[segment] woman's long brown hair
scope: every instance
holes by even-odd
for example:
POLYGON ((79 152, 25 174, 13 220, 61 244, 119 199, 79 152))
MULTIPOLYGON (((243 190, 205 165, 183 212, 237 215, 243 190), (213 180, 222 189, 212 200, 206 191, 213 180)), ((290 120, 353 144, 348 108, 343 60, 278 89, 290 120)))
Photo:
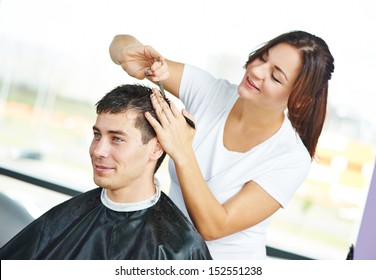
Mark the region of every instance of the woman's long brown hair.
POLYGON ((254 60, 264 54, 271 48, 281 43, 286 43, 296 48, 300 51, 302 59, 302 68, 296 80, 289 98, 287 106, 288 110, 288 116, 294 128, 299 135, 310 154, 313 159, 317 144, 324 124, 326 113, 328 90, 328 83, 334 70, 334 60, 325 41, 318 37, 309 33, 302 31, 293 31, 281 35, 271 40, 257 50, 251 53, 246 63, 245 67, 254 60))

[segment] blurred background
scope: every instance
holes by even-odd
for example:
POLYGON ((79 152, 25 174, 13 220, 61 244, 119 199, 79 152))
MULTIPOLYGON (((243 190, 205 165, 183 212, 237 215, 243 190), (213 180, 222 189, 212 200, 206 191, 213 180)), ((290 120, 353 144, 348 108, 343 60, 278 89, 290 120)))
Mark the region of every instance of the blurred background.
MULTIPOLYGON (((268 246, 313 259, 345 259, 351 244, 355 243, 375 162, 376 134, 376 121, 374 76, 376 35, 372 27, 376 26, 376 2, 369 0, 349 1, 305 0, 265 1, 241 0, 140 1, 120 0, 53 0, 0 0, 0 167, 36 178, 59 184, 80 192, 93 188, 91 165, 88 151, 92 136, 92 127, 96 117, 94 105, 106 92, 123 83, 149 83, 132 79, 110 60, 108 48, 115 34, 132 34, 145 44, 151 45, 167 58, 196 65, 208 70, 217 77, 227 79, 233 83, 239 83, 244 73, 242 68, 249 53, 263 43, 281 33, 293 30, 305 30, 321 37, 327 42, 335 59, 335 71, 329 87, 328 117, 317 150, 317 159, 313 164, 309 175, 288 206, 277 213, 269 229, 268 246)), ((0 174, 0 192, 19 202, 33 220, 54 205, 68 199, 70 195, 44 189, 0 174)), ((167 192, 169 185, 167 159, 157 174, 167 192)))

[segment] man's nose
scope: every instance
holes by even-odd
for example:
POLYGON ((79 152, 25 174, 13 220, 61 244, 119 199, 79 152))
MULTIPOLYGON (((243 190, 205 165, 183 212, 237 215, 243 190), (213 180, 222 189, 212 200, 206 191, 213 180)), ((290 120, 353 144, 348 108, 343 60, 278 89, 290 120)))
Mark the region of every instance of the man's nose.
POLYGON ((105 139, 101 138, 100 140, 96 141, 93 148, 93 152, 94 156, 99 157, 108 157, 110 149, 110 146, 105 139))

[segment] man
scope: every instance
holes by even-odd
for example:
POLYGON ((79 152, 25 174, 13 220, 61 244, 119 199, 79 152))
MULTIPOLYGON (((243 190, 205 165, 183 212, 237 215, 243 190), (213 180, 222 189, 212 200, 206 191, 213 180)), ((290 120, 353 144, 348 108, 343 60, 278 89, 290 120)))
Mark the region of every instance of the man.
POLYGON ((154 175, 166 155, 157 139, 155 132, 144 116, 146 111, 155 116, 150 100, 151 88, 139 85, 124 85, 116 88, 103 97, 96 105, 98 115, 93 130, 94 136, 90 147, 90 151, 95 183, 100 187, 77 196, 53 208, 33 222, 0 249, 0 259, 212 259, 204 241, 192 225, 166 195, 162 192, 154 175))

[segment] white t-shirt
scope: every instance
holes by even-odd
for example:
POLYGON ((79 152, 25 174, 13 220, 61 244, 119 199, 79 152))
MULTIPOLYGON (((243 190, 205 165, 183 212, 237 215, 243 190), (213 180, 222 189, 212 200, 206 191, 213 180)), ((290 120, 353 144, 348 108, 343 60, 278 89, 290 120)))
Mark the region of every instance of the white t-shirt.
MULTIPOLYGON (((245 153, 234 152, 226 149, 223 144, 223 136, 224 126, 229 113, 238 97, 237 86, 231 84, 227 81, 215 78, 205 71, 189 65, 185 65, 179 95, 188 112, 195 116, 196 130, 193 146, 201 171, 211 191, 219 202, 223 203, 240 191, 244 184, 252 180, 258 184, 284 207, 307 176, 311 162, 310 155, 286 115, 280 129, 270 138, 245 153)), ((270 217, 262 222, 247 229, 213 241, 206 242, 214 259, 262 259, 266 257, 266 250, 265 246, 266 230, 270 217)), ((169 168, 171 178, 170 197, 183 212, 189 217, 183 199, 173 163, 170 159, 169 168)))

